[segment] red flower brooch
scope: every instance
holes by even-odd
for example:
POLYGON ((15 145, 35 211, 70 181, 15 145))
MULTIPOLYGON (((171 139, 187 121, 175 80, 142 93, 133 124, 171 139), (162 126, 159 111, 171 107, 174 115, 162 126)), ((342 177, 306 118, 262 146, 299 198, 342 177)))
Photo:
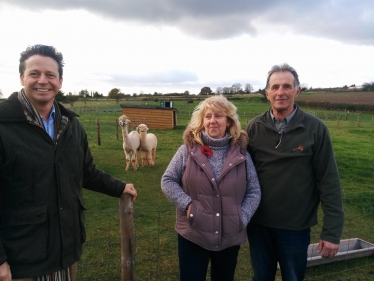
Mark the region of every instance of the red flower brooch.
POLYGON ((201 146, 201 149, 202 153, 208 156, 212 156, 213 154, 212 150, 208 147, 210 146, 201 146))
POLYGON ((298 150, 303 151, 304 149, 305 148, 301 145, 300 144, 297 148, 293 149, 293 151, 298 150))

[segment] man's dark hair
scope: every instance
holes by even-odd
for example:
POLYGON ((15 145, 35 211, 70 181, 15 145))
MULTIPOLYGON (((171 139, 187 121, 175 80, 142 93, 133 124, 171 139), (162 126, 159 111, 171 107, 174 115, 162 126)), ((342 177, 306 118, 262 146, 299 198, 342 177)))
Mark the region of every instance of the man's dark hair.
POLYGON ((63 76, 63 68, 64 64, 63 59, 63 55, 59 52, 52 46, 38 44, 36 45, 27 47, 25 51, 21 53, 19 68, 19 72, 22 76, 25 70, 25 61, 29 58, 34 55, 39 55, 47 57, 50 57, 55 60, 58 64, 58 70, 60 78, 64 77, 63 76))
POLYGON ((294 77, 294 84, 295 88, 299 87, 300 83, 299 80, 298 75, 295 69, 286 63, 279 65, 274 65, 270 70, 268 73, 266 85, 266 89, 268 89, 269 84, 270 76, 276 72, 290 72, 294 77))

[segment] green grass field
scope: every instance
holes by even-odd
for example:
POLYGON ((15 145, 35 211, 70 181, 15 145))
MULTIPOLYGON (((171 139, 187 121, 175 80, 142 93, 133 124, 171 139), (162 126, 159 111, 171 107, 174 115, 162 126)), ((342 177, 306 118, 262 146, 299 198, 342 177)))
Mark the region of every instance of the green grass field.
MULTIPOLYGON (((108 101, 77 102, 72 110, 78 113, 89 138, 90 146, 95 162, 99 168, 126 182, 134 183, 139 196, 134 204, 135 216, 135 241, 136 251, 135 264, 136 280, 178 280, 177 236, 174 230, 175 208, 167 201, 160 188, 160 179, 171 158, 182 143, 182 134, 197 103, 188 104, 184 101, 175 101, 174 106, 178 111, 178 125, 172 130, 149 130, 158 137, 156 166, 125 170, 125 158, 122 147, 122 137, 120 132, 117 140, 115 121, 122 113, 119 104, 108 101), (100 119, 101 137, 101 146, 97 144, 96 119, 100 119)), ((372 114, 349 114, 347 121, 343 112, 304 110, 324 120, 329 129, 333 143, 340 174, 346 215, 346 221, 342 239, 360 238, 374 244, 374 190, 373 186, 374 174, 374 162, 373 149, 374 127, 372 114)), ((85 190, 87 240, 82 259, 79 264, 78 280, 121 280, 118 199, 85 190)), ((306 280, 374 280, 374 257, 366 257, 347 261, 335 262, 331 264, 308 268, 306 280)), ((261 102, 255 97, 232 101, 237 107, 243 129, 249 120, 268 109, 269 105, 261 102)), ((242 245, 236 273, 236 280, 250 280, 251 270, 247 245, 242 245)), ((312 230, 312 244, 317 242, 321 225, 317 225, 312 230)), ((145 104, 144 100, 120 103, 145 104)), ((279 273, 276 280, 281 280, 279 273)))

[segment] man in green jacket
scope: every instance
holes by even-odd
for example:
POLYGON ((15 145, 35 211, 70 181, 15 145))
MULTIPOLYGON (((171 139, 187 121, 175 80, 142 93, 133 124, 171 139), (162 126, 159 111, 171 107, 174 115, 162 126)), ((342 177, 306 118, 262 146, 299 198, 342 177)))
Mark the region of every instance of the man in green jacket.
POLYGON ((304 280, 307 260, 307 249, 310 243, 310 228, 317 223, 317 212, 320 202, 323 212, 323 224, 319 242, 319 251, 324 258, 331 258, 337 255, 344 222, 344 215, 339 176, 329 133, 324 123, 318 118, 302 111, 300 107, 294 103, 301 90, 297 72, 287 64, 273 66, 269 72, 265 91, 271 107, 267 112, 251 120, 246 129, 250 139, 248 147, 258 174, 262 195, 260 205, 247 228, 247 232, 250 248, 251 261, 254 274, 253 281, 267 281, 274 280, 278 262, 281 270, 282 280, 293 281, 304 280))
POLYGON ((114 178, 96 167, 88 145, 86 134, 75 113, 67 109, 54 100, 62 85, 63 78, 63 55, 50 46, 36 45, 27 48, 21 55, 19 67, 20 81, 23 88, 20 92, 13 93, 8 99, 0 104, 0 281, 23 281, 46 280, 75 281, 76 262, 81 258, 83 244, 86 238, 84 224, 84 212, 82 187, 116 197, 120 197, 122 193, 129 193, 135 201, 137 193, 133 185, 114 178))

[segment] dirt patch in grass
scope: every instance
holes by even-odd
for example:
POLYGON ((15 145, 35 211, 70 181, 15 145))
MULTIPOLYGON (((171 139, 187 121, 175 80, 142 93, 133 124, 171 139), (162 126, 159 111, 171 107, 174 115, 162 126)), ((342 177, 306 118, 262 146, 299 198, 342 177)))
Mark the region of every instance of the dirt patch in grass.
POLYGON ((374 92, 311 92, 302 92, 296 100, 302 100, 311 101, 326 102, 335 103, 358 104, 369 104, 374 105, 374 92))

